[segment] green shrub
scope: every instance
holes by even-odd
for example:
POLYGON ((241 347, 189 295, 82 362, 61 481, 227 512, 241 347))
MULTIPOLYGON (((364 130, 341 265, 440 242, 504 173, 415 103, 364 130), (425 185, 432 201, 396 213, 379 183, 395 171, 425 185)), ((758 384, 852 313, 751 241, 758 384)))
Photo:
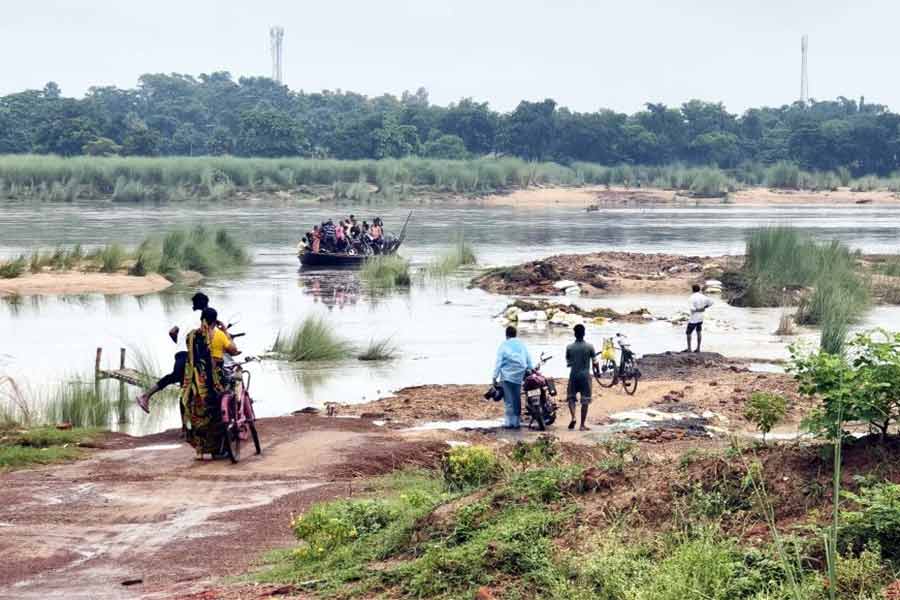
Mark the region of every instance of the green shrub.
POLYGON ((305 319, 289 333, 279 332, 273 346, 273 351, 292 361, 306 361, 339 360, 347 358, 352 353, 352 347, 348 342, 339 337, 334 328, 326 321, 319 317, 310 316, 305 319))
POLYGON ((501 474, 501 466, 493 451, 483 446, 456 446, 446 453, 441 464, 445 481, 449 489, 457 490, 478 487, 496 481, 501 474))
POLYGON ((744 418, 753 423, 762 434, 765 442, 765 437, 771 430, 776 425, 783 419, 787 411, 787 401, 782 395, 764 392, 753 392, 745 403, 744 418))
POLYGON ((838 541, 845 552, 861 553, 873 542, 877 543, 887 559, 895 561, 900 560, 900 485, 888 482, 861 488, 857 494, 845 491, 841 495, 853 503, 854 509, 841 511, 841 524, 838 531, 838 541))
POLYGON ((0 278, 7 279, 14 279, 24 274, 29 264, 24 255, 23 255, 11 260, 0 262, 0 278))
POLYGON ((545 465, 554 462, 558 456, 559 452, 559 445, 556 437, 548 434, 541 434, 535 441, 529 442, 522 440, 517 441, 513 448, 510 457, 513 461, 524 466, 531 465, 545 465))
POLYGON ((302 559, 317 558, 351 542, 382 531, 397 517, 397 511, 380 500, 349 500, 316 504, 303 514, 295 518, 290 525, 297 539, 306 544, 295 550, 295 556, 302 559))

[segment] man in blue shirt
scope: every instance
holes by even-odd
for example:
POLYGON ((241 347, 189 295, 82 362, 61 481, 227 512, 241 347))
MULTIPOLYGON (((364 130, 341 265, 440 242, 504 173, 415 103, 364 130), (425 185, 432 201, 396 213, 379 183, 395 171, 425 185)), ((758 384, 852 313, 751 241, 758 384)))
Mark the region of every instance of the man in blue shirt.
POLYGON ((505 409, 505 428, 516 429, 520 428, 521 404, 521 388, 526 371, 533 368, 531 357, 526 347, 517 337, 517 329, 513 326, 507 326, 506 331, 506 339, 500 346, 497 353, 497 357, 493 380, 502 384, 505 409))

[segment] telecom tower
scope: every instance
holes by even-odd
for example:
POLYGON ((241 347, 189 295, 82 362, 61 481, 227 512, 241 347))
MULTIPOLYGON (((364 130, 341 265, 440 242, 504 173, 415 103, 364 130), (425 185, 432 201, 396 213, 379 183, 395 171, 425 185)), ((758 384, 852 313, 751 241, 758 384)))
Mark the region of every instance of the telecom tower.
POLYGON ((801 52, 802 56, 801 63, 801 86, 800 99, 804 104, 808 104, 808 68, 807 64, 808 44, 808 37, 805 33, 801 39, 801 52))
POLYGON ((272 79, 279 83, 283 83, 283 46, 284 28, 280 26, 274 26, 270 28, 270 49, 272 61, 272 79))

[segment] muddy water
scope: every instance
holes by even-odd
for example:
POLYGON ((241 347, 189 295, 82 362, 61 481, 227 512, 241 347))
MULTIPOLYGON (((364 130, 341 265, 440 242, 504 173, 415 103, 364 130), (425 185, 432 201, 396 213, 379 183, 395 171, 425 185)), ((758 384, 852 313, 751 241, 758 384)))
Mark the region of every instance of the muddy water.
MULTIPOLYGON (((269 360, 252 365, 252 389, 261 416, 278 415, 331 401, 362 402, 407 386, 428 383, 481 383, 489 380, 496 345, 502 337, 502 326, 493 318, 505 305, 507 299, 467 288, 468 272, 438 282, 419 275, 411 290, 384 294, 367 290, 352 272, 299 271, 292 249, 303 226, 335 214, 379 215, 397 228, 411 208, 415 214, 403 252, 418 271, 445 248, 461 227, 486 265, 512 264, 558 253, 621 250, 705 255, 742 252, 745 232, 756 225, 789 223, 829 239, 837 238, 868 252, 894 252, 900 214, 888 207, 746 207, 614 209, 589 214, 574 206, 535 210, 467 205, 338 206, 318 203, 309 205, 146 207, 3 205, 0 209, 0 256, 81 243, 87 246, 114 241, 135 244, 147 234, 178 224, 226 225, 249 242, 255 257, 253 266, 236 279, 207 281, 201 286, 224 319, 238 323, 234 329, 248 333, 238 343, 247 354, 261 354, 271 347, 277 332, 312 314, 326 315, 337 333, 361 347, 374 338, 390 337, 399 349, 398 359, 382 364, 363 363, 350 356, 341 362, 296 366, 269 360)), ((35 397, 45 397, 62 378, 91 372, 95 347, 105 347, 107 366, 117 360, 118 347, 137 348, 157 361, 159 373, 168 368, 176 347, 165 334, 174 323, 186 330, 198 320, 190 310, 191 287, 142 297, 42 297, 0 302, 0 374, 10 374, 35 397)), ((720 304, 709 311, 704 349, 763 360, 786 357, 786 340, 773 335, 780 311, 768 309, 739 309, 720 304)), ((683 347, 682 329, 665 320, 683 310, 685 299, 679 296, 623 296, 581 303, 609 306, 623 312, 644 306, 661 319, 645 324, 591 325, 588 336, 596 339, 618 332, 627 334, 639 354, 683 347)), ((178 424, 177 406, 169 401, 157 403, 150 418, 132 410, 110 415, 111 425, 139 434, 155 431, 178 424)), ((535 355, 545 352, 555 355, 546 369, 556 376, 566 372, 561 353, 569 332, 535 325, 523 328, 522 337, 535 355)), ((862 325, 900 328, 900 308, 876 308, 862 325)), ((802 332, 800 337, 814 340, 816 332, 802 332)))

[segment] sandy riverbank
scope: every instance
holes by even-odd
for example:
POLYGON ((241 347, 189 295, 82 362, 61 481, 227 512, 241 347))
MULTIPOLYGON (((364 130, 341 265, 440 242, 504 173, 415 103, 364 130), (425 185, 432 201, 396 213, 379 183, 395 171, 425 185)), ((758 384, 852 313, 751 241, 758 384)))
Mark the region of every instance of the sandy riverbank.
MULTIPOLYGON (((727 201, 723 198, 694 198, 687 192, 654 188, 627 188, 619 186, 585 186, 581 187, 553 187, 541 188, 535 187, 486 196, 482 201, 493 206, 513 206, 519 208, 545 208, 555 206, 574 206, 585 207, 595 205, 600 208, 609 207, 671 205, 720 205, 727 201)), ((758 187, 739 190, 728 195, 727 204, 755 206, 803 204, 822 205, 891 205, 900 204, 900 195, 884 190, 865 192, 854 192, 847 188, 824 192, 804 190, 784 190, 758 187)))
POLYGON ((9 295, 76 295, 80 294, 129 295, 142 295, 161 291, 174 284, 160 274, 149 274, 141 277, 115 273, 90 273, 72 272, 27 274, 13 279, 0 279, 0 296, 9 295))

